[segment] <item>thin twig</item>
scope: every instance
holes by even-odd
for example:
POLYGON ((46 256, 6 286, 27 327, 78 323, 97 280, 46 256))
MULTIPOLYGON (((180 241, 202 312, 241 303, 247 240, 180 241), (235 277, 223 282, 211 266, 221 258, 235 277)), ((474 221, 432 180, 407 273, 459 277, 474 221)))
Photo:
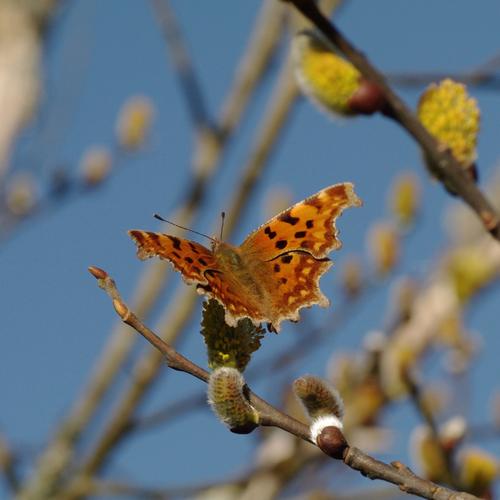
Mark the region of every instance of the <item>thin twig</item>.
POLYGON ((494 90, 496 91, 500 89, 500 54, 496 54, 485 62, 470 70, 458 73, 438 73, 434 72, 404 73, 388 73, 387 77, 390 82, 398 86, 415 87, 419 87, 447 78, 472 86, 487 90, 494 90))
POLYGON ((440 181, 444 182, 474 210, 479 217, 485 228, 495 239, 500 240, 500 218, 493 206, 474 183, 470 179, 450 151, 439 146, 438 142, 426 129, 414 114, 394 91, 390 87, 381 73, 375 68, 364 54, 359 50, 322 14, 313 0, 279 0, 293 4, 303 15, 311 21, 314 25, 362 74, 365 78, 377 84, 384 94, 387 102, 387 115, 395 120, 416 140, 432 163, 434 170, 440 181))
POLYGON ((16 469, 16 458, 4 436, 0 434, 0 472, 4 474, 5 482, 9 489, 13 492, 17 491, 19 487, 20 483, 18 475, 16 469))
POLYGON ((439 454, 445 469, 443 473, 446 483, 456 488, 458 485, 455 479, 456 475, 454 472, 452 457, 449 451, 444 448, 440 439, 438 426, 435 420, 434 416, 430 410, 429 405, 425 404, 421 389, 414 376, 408 369, 403 375, 408 388, 409 396, 417 411, 423 419, 432 436, 432 438, 436 445, 436 450, 439 454))
POLYGON ((180 85, 185 97, 186 105, 190 113, 192 120, 195 129, 207 129, 215 132, 212 121, 209 116, 205 99, 180 29, 179 28, 173 11, 168 0, 151 0, 151 4, 161 27, 166 43, 168 49, 178 76, 180 81, 180 85))

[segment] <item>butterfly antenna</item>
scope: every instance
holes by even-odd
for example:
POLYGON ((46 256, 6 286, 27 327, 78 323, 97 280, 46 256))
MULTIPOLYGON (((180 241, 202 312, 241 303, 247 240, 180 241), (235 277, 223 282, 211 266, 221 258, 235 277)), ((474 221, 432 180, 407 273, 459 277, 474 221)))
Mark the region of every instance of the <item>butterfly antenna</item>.
POLYGON ((226 215, 224 211, 222 212, 221 213, 221 225, 220 236, 220 240, 223 241, 223 232, 225 219, 225 215, 226 215))
POLYGON ((189 228, 182 226, 165 219, 159 215, 155 213, 153 216, 157 219, 163 222, 165 222, 179 228, 199 235, 209 239, 210 240, 215 242, 216 240, 213 238, 207 235, 189 228))

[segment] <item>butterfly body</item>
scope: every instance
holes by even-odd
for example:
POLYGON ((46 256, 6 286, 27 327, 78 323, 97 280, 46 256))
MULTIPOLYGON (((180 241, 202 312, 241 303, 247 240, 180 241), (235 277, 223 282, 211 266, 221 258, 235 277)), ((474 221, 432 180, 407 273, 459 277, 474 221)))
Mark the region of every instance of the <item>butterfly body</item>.
POLYGON ((214 239, 211 250, 198 243, 166 234, 136 230, 128 231, 138 246, 138 255, 141 259, 156 256, 169 260, 176 270, 180 271, 187 283, 196 283, 198 291, 218 300, 225 307, 225 320, 228 325, 235 327, 239 319, 249 317, 255 324, 268 323, 272 330, 278 331, 283 320, 298 321, 300 309, 316 304, 325 307, 330 303, 319 288, 319 279, 332 264, 326 254, 340 246, 334 222, 346 207, 360 205, 360 201, 355 194, 349 182, 328 187, 277 215, 248 236, 239 247, 214 239))
MULTIPOLYGON (((259 265, 262 263, 254 259, 248 258, 240 248, 227 243, 218 241, 212 247, 213 254, 218 265, 217 268, 219 273, 223 275, 228 284, 226 292, 231 293, 237 290, 241 290, 247 297, 253 297, 253 301, 261 304, 261 309, 265 309, 265 304, 268 299, 266 292, 266 288, 262 286, 262 280, 260 274, 259 265)), ((253 307, 258 307, 256 303, 253 307)))

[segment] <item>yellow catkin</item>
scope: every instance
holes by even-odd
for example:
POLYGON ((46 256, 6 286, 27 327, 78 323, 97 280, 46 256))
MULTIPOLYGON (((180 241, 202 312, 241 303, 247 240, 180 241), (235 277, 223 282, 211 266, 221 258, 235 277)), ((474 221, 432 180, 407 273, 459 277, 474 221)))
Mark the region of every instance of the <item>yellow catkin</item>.
POLYGON ((438 84, 431 84, 421 96, 417 110, 419 118, 428 131, 446 147, 450 148, 455 158, 466 168, 470 166, 475 162, 477 155, 476 149, 480 123, 480 111, 476 100, 468 96, 466 86, 450 79, 446 79, 438 84))
POLYGON ((143 145, 152 123, 154 112, 154 108, 149 98, 142 96, 134 96, 127 100, 120 111, 117 126, 117 135, 120 145, 126 149, 136 149, 143 145))
POLYGON ((499 476, 500 469, 498 460, 493 456, 480 449, 469 448, 463 451, 460 457, 460 481, 461 487, 472 494, 487 498, 493 483, 499 476))
POLYGON ((323 42, 319 35, 312 31, 304 31, 295 35, 292 42, 292 51, 297 81, 303 93, 324 110, 342 115, 348 115, 353 114, 348 105, 350 99, 359 88, 360 84, 360 73, 353 65, 331 51, 330 47, 323 42))
POLYGON ((369 241, 370 253, 377 272, 381 275, 383 275, 391 271, 397 263, 399 259, 399 237, 396 231, 392 225, 387 223, 382 222, 376 224, 372 229, 369 236, 369 241))
POLYGON ((224 308, 215 300, 212 299, 204 304, 202 324, 202 328, 201 332, 204 338, 207 349, 209 367, 213 369, 220 367, 232 367, 237 369, 242 372, 250 360, 252 353, 256 351, 260 346, 260 340, 264 334, 264 330, 259 327, 255 327, 251 321, 247 318, 241 319, 236 327, 231 327, 226 324, 224 318, 224 308))
POLYGON ((456 293, 460 300, 465 302, 479 290, 490 282, 498 274, 498 270, 482 255, 481 251, 473 246, 456 249, 449 257, 447 269, 454 285, 456 293))
POLYGON ((413 223, 419 208, 420 202, 420 188, 418 180, 414 174, 410 173, 402 173, 395 181, 390 194, 390 203, 392 212, 400 224, 404 226, 407 226, 413 223))

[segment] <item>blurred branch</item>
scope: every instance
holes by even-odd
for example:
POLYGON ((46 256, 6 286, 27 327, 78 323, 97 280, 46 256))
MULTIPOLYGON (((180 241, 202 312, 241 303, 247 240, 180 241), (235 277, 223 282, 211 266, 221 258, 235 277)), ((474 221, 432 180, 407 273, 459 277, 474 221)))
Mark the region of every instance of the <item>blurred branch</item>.
POLYGON ((0 434, 0 472, 4 475, 5 482, 9 489, 13 492, 17 491, 20 484, 19 478, 15 468, 16 464, 16 459, 7 441, 4 436, 0 434))
POLYGON ((207 129, 212 132, 216 132, 212 125, 212 120, 210 120, 202 90, 192 63, 181 32, 176 20, 175 15, 168 0, 151 0, 151 4, 153 8, 163 33, 166 43, 169 52, 180 81, 181 87, 184 94, 186 104, 191 116, 193 123, 195 129, 207 129))
POLYGON ((401 125, 415 140, 421 147, 430 160, 440 181, 444 182, 474 210, 486 229, 495 239, 500 240, 500 218, 496 210, 479 189, 469 178, 450 151, 440 147, 437 141, 425 128, 415 115, 389 86, 384 77, 371 63, 364 54, 348 41, 330 21, 322 14, 313 0, 278 0, 290 3, 315 25, 314 26, 362 73, 365 78, 377 84, 385 96, 387 103, 387 115, 401 125))
POLYGON ((421 389, 414 376, 408 369, 403 374, 404 379, 408 387, 408 391, 410 398, 419 414, 420 414, 431 434, 432 438, 436 445, 436 449, 445 468, 443 472, 446 483, 456 488, 458 487, 456 479, 457 476, 454 470, 452 456, 444 447, 440 439, 438 426, 433 415, 423 397, 421 389))
POLYGON ((262 80, 276 52, 283 33, 283 27, 286 9, 275 2, 263 1, 251 34, 246 51, 242 56, 235 73, 233 84, 222 106, 216 127, 217 136, 204 129, 198 131, 197 141, 192 160, 193 170, 193 177, 186 193, 187 204, 197 204, 207 180, 214 175, 216 166, 220 166, 222 153, 243 119, 243 115, 258 85, 262 80))
POLYGON ((226 217, 225 229, 229 234, 234 231, 251 196, 255 190, 269 161, 270 157, 280 138, 298 96, 298 89, 293 77, 292 61, 288 58, 282 68, 268 102, 267 110, 258 129, 254 143, 247 162, 240 177, 240 184, 233 198, 226 217))
POLYGON ((430 72, 408 73, 388 73, 387 78, 394 85, 406 87, 419 87, 448 78, 452 79, 470 86, 478 87, 487 90, 500 90, 500 54, 497 54, 485 62, 470 70, 459 73, 438 73, 430 72))
MULTIPOLYGON (((399 462, 394 462, 388 465, 365 454, 361 450, 348 446, 346 442, 344 452, 340 458, 350 467, 373 479, 380 479, 388 481, 399 486, 402 491, 415 494, 424 498, 435 499, 473 499, 478 498, 465 493, 457 493, 418 477, 408 468, 399 462)), ((99 284, 112 300, 115 310, 124 323, 132 327, 163 355, 169 367, 189 374, 205 382, 209 380, 209 373, 180 354, 141 322, 122 300, 114 282, 105 271, 91 266, 90 271, 98 280, 99 284)), ((312 442, 309 427, 277 409, 259 397, 249 390, 248 398, 253 407, 259 412, 259 423, 263 426, 277 427, 307 442, 312 442)))

